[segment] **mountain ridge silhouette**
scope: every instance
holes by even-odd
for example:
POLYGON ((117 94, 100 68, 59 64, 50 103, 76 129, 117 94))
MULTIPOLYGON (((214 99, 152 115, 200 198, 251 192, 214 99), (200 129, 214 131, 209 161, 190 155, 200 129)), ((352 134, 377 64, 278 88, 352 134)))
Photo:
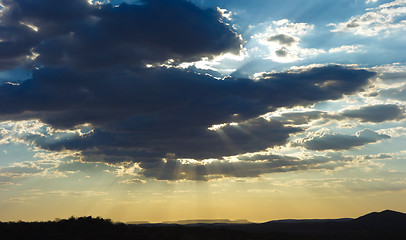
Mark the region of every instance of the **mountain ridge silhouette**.
POLYGON ((205 219, 206 223, 195 223, 182 225, 178 224, 136 224, 113 223, 110 219, 87 217, 72 217, 68 219, 44 222, 0 222, 0 239, 12 240, 17 239, 40 239, 44 240, 73 239, 86 239, 109 240, 114 239, 170 240, 174 239, 187 240, 207 240, 211 239, 232 240, 331 240, 397 240, 406 239, 406 214, 390 210, 379 212, 372 212, 356 218, 332 219, 276 220, 263 223, 248 223, 244 224, 226 223, 218 223, 205 219))
POLYGON ((383 210, 385 211, 377 212, 372 212, 354 219, 354 221, 356 221, 361 222, 359 221, 368 222, 387 221, 406 221, 406 214, 404 213, 391 210, 383 210))

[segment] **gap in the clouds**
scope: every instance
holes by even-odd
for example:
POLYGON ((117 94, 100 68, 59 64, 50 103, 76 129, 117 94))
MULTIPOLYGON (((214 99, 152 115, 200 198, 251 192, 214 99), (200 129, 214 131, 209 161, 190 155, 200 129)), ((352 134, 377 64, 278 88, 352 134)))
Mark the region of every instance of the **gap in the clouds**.
POLYGON ((28 161, 33 158, 36 152, 29 148, 27 148, 27 145, 22 143, 13 143, 1 144, 0 142, 0 168, 8 166, 12 164, 17 163, 28 161))
POLYGON ((32 76, 32 70, 29 70, 28 70, 20 67, 5 71, 0 71, 0 85, 2 85, 6 83, 12 83, 10 84, 16 83, 14 84, 19 84, 24 81, 31 78, 32 76))
POLYGON ((143 4, 143 1, 145 0, 87 0, 90 1, 94 4, 95 3, 107 4, 111 4, 111 5, 115 6, 119 5, 123 3, 130 4, 134 4, 139 5, 143 4))

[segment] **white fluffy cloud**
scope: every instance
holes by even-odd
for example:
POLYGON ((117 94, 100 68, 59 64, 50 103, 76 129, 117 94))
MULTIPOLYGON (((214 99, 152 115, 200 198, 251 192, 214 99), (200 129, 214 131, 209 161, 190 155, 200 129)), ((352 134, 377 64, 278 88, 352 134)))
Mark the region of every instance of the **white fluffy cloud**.
POLYGON ((374 3, 380 1, 378 0, 366 0, 366 4, 374 3))
POLYGON ((258 41, 258 43, 267 47, 269 52, 266 58, 278 62, 292 62, 312 55, 316 55, 320 53, 324 53, 326 51, 319 49, 314 49, 302 48, 298 45, 300 45, 301 37, 307 34, 314 29, 314 25, 306 23, 296 23, 292 22, 287 19, 283 19, 276 21, 272 21, 266 29, 265 32, 254 35, 253 38, 258 41))
POLYGON ((357 35, 375 36, 378 35, 389 35, 397 31, 404 30, 406 29, 406 22, 405 18, 406 14, 406 0, 396 0, 389 3, 383 4, 375 8, 367 9, 367 12, 360 16, 353 17, 346 22, 335 24, 333 23, 328 25, 335 27, 331 32, 351 32, 357 35))

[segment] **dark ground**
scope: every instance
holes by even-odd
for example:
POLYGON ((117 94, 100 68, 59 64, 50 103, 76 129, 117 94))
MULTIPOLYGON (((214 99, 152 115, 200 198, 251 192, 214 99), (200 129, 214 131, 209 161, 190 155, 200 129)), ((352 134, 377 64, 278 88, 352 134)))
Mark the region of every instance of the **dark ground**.
POLYGON ((55 240, 64 239, 68 240, 85 239, 95 239, 99 240, 112 239, 117 240, 124 239, 161 240, 171 239, 190 240, 216 239, 221 240, 266 240, 328 240, 333 239, 358 240, 369 239, 396 240, 406 240, 406 214, 387 210, 379 213, 371 213, 355 219, 317 220, 294 220, 274 221, 258 224, 195 224, 187 225, 165 224, 148 224, 140 225, 116 223, 100 218, 84 217, 48 222, 0 222, 0 239, 8 240, 17 239, 50 239, 55 240))

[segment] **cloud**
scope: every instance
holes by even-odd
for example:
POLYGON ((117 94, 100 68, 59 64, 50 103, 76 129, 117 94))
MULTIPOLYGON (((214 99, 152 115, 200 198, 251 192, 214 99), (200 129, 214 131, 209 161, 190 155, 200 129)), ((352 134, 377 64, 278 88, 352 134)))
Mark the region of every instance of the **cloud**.
POLYGON ((315 120, 317 120, 321 119, 326 120, 330 119, 331 114, 327 112, 314 110, 314 111, 300 111, 295 112, 295 111, 286 112, 281 114, 275 115, 271 114, 270 116, 266 116, 266 118, 268 118, 279 121, 283 122, 284 124, 291 125, 305 125, 315 120))
POLYGON ((396 64, 395 62, 395 64, 387 66, 382 66, 382 68, 381 69, 377 68, 377 70, 381 71, 380 77, 383 81, 385 83, 390 85, 393 84, 399 83, 403 83, 406 78, 406 69, 404 65, 396 64))
MULTIPOLYGON (((383 4, 375 8, 367 9, 366 13, 362 15, 357 17, 353 17, 346 22, 335 24, 328 24, 331 26, 335 27, 331 32, 351 32, 357 35, 375 36, 378 35, 389 35, 395 32, 400 31, 406 29, 406 22, 404 18, 406 14, 406 2, 403 0, 396 0, 391 2, 383 4)), ((366 2, 368 3, 372 1, 366 2)))
POLYGON ((328 191, 328 197, 330 197, 331 189, 338 189, 342 192, 348 191, 360 193, 367 192, 391 192, 404 191, 406 188, 406 181, 405 177, 393 176, 393 174, 388 174, 387 176, 381 177, 351 177, 329 178, 317 179, 319 178, 311 179, 298 179, 287 181, 280 182, 274 181, 273 184, 277 186, 284 187, 290 187, 300 186, 313 189, 317 189, 321 190, 324 189, 328 191))
POLYGON ((268 38, 268 41, 272 41, 277 42, 281 45, 285 45, 290 46, 297 41, 296 40, 296 39, 290 36, 283 34, 277 34, 268 38))
POLYGON ((43 68, 34 72, 33 78, 18 85, 0 85, 0 119, 9 120, 38 119, 57 128, 73 128, 81 124, 89 124, 95 130, 86 136, 81 136, 77 130, 62 137, 52 137, 35 134, 25 137, 24 139, 46 149, 58 151, 65 149, 83 151, 90 157, 99 152, 111 152, 112 159, 119 161, 155 156, 164 157, 169 152, 181 157, 194 158, 207 158, 239 154, 244 152, 261 150, 272 146, 284 144, 291 134, 302 130, 286 126, 277 121, 267 121, 257 117, 280 107, 304 106, 324 100, 341 98, 345 94, 351 94, 360 90, 374 74, 370 72, 337 66, 323 66, 296 72, 274 73, 264 74, 261 80, 227 78, 223 80, 218 80, 210 76, 198 74, 177 69, 158 68, 144 69, 119 68, 82 72, 58 68, 43 68), (238 126, 228 126, 218 131, 207 130, 211 125, 237 121, 238 126))
POLYGON ((398 137, 402 137, 406 135, 406 127, 393 127, 395 128, 391 128, 383 129, 379 130, 378 133, 388 135, 393 138, 398 137))
POLYGON ((363 156, 363 159, 368 160, 373 159, 378 160, 387 159, 391 159, 393 157, 392 154, 384 153, 379 153, 381 154, 373 155, 369 155, 363 156))
POLYGON ((143 4, 133 5, 123 3, 117 7, 109 4, 90 4, 85 0, 62 1, 58 2, 47 0, 30 1, 22 0, 3 0, 4 8, 0 17, 2 24, 0 28, 0 50, 2 54, 0 60, 2 68, 6 69, 30 62, 35 65, 58 66, 71 66, 81 69, 103 68, 121 64, 143 66, 148 63, 161 63, 171 59, 175 61, 192 61, 199 60, 203 57, 212 57, 227 52, 238 53, 241 48, 242 40, 232 29, 221 21, 223 14, 216 9, 209 9, 203 10, 186 1, 181 0, 169 1, 144 0, 143 4))
POLYGON ((361 45, 342 45, 342 46, 334 48, 329 49, 328 52, 331 53, 336 53, 340 52, 351 53, 362 52, 363 50, 361 49, 365 46, 361 45))
POLYGON ((327 150, 345 150, 365 145, 369 143, 373 143, 385 139, 390 138, 390 136, 384 134, 380 134, 370 129, 366 129, 359 131, 354 135, 348 135, 337 133, 333 133, 327 130, 323 129, 316 132, 311 133, 305 138, 298 141, 293 145, 298 146, 302 146, 310 150, 316 150, 320 151, 327 150))
POLYGON ((402 191, 406 190, 406 179, 399 177, 398 178, 392 177, 393 178, 387 177, 389 178, 376 178, 354 179, 350 179, 350 180, 343 183, 349 190, 357 192, 372 192, 370 191, 379 192, 391 192, 402 191))
POLYGON ((369 105, 363 106, 359 108, 353 109, 349 109, 338 112, 331 112, 314 110, 312 111, 292 111, 281 113, 271 113, 265 116, 266 118, 281 122, 287 125, 304 125, 308 124, 313 121, 318 120, 322 121, 327 122, 331 120, 339 120, 358 119, 362 122, 366 122, 379 123, 387 121, 399 120, 404 119, 404 107, 396 104, 378 104, 374 105, 369 105))
POLYGON ((277 21, 273 21, 269 25, 264 32, 254 35, 253 38, 258 41, 259 44, 266 46, 269 50, 269 52, 266 57, 274 61, 279 62, 290 62, 298 60, 303 58, 309 55, 316 54, 323 52, 323 50, 302 48, 299 46, 301 37, 305 35, 309 32, 314 29, 314 25, 309 24, 305 23, 296 23, 292 22, 287 19, 282 19, 277 21))
POLYGON ((377 66, 372 69, 377 72, 379 77, 379 81, 377 82, 372 90, 375 91, 376 94, 385 99, 393 99, 402 101, 406 101, 406 86, 405 82, 406 76, 406 68, 404 64, 398 63, 394 63, 392 64, 377 66))
POLYGON ((406 84, 403 85, 398 87, 389 88, 385 89, 379 91, 379 95, 386 98, 391 99, 397 99, 402 101, 406 101, 406 84))
MULTIPOLYGON (((55 151, 69 150, 74 151, 81 151, 82 155, 89 161, 96 161, 103 160, 108 162, 141 161, 152 161, 164 157, 168 154, 175 154, 179 157, 199 159, 214 158, 261 150, 272 146, 285 144, 290 134, 301 131, 301 129, 292 127, 287 127, 279 122, 259 118, 241 122, 237 126, 231 125, 215 131, 197 128, 196 126, 186 125, 182 128, 169 125, 160 127, 158 123, 152 126, 134 126, 130 129, 123 125, 121 131, 110 131, 108 125, 103 129, 97 129, 94 133, 84 137, 72 135, 60 139, 47 136, 34 135, 24 136, 25 141, 29 142, 36 146, 46 150, 55 151)), ((128 125, 134 125, 131 121, 128 125)))
POLYGON ((56 178, 67 177, 66 172, 59 171, 58 167, 62 161, 58 160, 35 160, 31 161, 28 161, 13 163, 7 166, 0 166, 0 178, 7 178, 10 180, 22 178, 34 177, 43 178, 56 178))
POLYGON ((365 4, 366 2, 366 4, 378 2, 380 0, 366 0, 365 4))
MULTIPOLYGON (((208 179, 209 175, 228 176, 256 176, 273 171, 291 171, 318 167, 319 162, 272 156, 262 162, 251 160, 239 160, 237 169, 248 169, 240 173, 232 169, 233 163, 223 158, 264 150, 271 147, 284 145, 288 142, 291 135, 304 131, 301 127, 292 126, 285 122, 273 119, 265 119, 259 116, 283 107, 307 106, 325 100, 336 100, 363 90, 375 73, 369 71, 337 65, 313 66, 294 71, 265 73, 255 79, 229 77, 219 79, 209 75, 172 67, 165 67, 169 61, 175 64, 198 61, 204 58, 210 59, 228 53, 239 53, 243 41, 225 21, 222 12, 216 9, 200 9, 188 1, 146 0, 137 5, 123 4, 116 6, 79 0, 57 2, 49 0, 2 0, 0 35, 1 66, 5 70, 16 66, 33 67, 33 76, 11 84, 0 85, 0 121, 10 121, 2 124, 1 142, 22 142, 39 150, 46 150, 46 154, 36 154, 37 157, 51 160, 57 158, 79 158, 83 161, 121 164, 125 162, 135 163, 141 174, 159 179, 208 179), (221 159, 215 162, 203 164, 205 159, 221 159), (193 159, 194 164, 186 163, 181 159, 193 159)), ((315 26, 304 23, 292 23, 285 19, 280 21, 275 21, 263 39, 279 46, 273 50, 282 57, 288 56, 302 37, 315 26)))
POLYGON ((28 162, 23 162, 25 163, 20 163, 9 166, 6 166, 0 167, 0 176, 2 177, 6 177, 11 179, 24 177, 29 176, 37 175, 43 173, 41 172, 45 171, 38 166, 32 163, 28 162))
POLYGON ((282 48, 277 50, 276 49, 275 54, 279 57, 286 57, 288 54, 288 50, 287 52, 286 48, 282 48))
POLYGON ((0 50, 2 53, 0 59, 2 69, 8 69, 22 64, 34 56, 33 48, 46 38, 53 38, 59 35, 68 32, 74 21, 84 18, 90 10, 89 4, 85 1, 74 0, 72 1, 62 1, 58 2, 46 0, 33 1, 17 0, 3 0, 1 3, 3 7, 1 11, 0 20, 1 24, 0 31, 0 50))
POLYGON ((306 156, 303 159, 295 157, 281 155, 267 154, 256 154, 252 156, 244 156, 238 157, 238 160, 217 160, 200 162, 167 158, 163 161, 153 165, 146 166, 144 162, 141 166, 143 169, 142 174, 147 177, 162 180, 198 180, 205 181, 218 178, 235 177, 243 178, 250 177, 258 177, 265 174, 271 173, 310 170, 332 170, 344 166, 353 160, 351 157, 345 157, 340 154, 330 154, 306 156))
POLYGON ((380 104, 378 105, 365 106, 358 109, 344 110, 340 115, 344 117, 351 118, 357 118, 361 120, 361 122, 373 122, 377 123, 392 120, 398 120, 404 118, 404 109, 395 104, 380 104))

